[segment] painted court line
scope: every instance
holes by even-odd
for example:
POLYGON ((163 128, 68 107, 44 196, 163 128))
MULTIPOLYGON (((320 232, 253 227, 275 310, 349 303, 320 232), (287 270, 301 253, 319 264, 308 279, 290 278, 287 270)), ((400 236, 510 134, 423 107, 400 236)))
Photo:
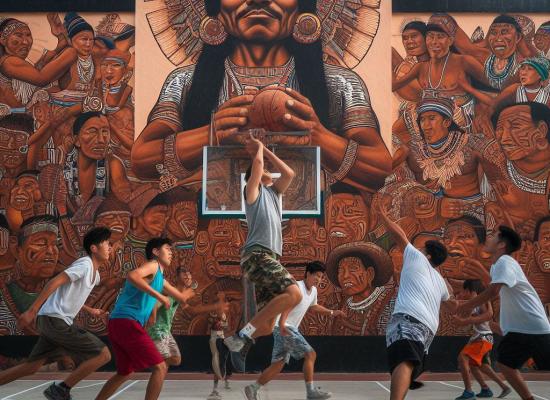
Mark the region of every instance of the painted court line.
POLYGON ((74 387, 72 390, 87 388, 100 385, 102 385, 107 381, 102 381, 100 382, 83 386, 74 387))
POLYGON ((122 389, 111 396, 108 400, 114 399, 116 397, 125 391, 132 386, 141 381, 137 380, 135 380, 122 389))
POLYGON ((1 399, 0 400, 6 400, 10 399, 15 396, 28 392, 46 385, 50 384, 53 381, 47 381, 43 383, 27 389, 4 397, 1 399))
POLYGON ((463 390, 464 390, 464 387, 462 387, 455 385, 440 381, 437 382, 439 383, 446 386, 457 388, 463 390))
POLYGON ((389 393, 390 391, 389 389, 384 386, 384 385, 377 381, 375 381, 376 384, 382 388, 387 392, 389 393))
POLYGON ((533 393, 531 394, 536 398, 543 400, 550 400, 550 399, 537 395, 533 393))

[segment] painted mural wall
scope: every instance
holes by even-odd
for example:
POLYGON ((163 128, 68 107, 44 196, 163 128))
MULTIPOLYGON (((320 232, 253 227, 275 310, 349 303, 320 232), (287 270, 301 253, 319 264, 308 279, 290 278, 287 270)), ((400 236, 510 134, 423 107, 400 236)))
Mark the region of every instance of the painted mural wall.
MULTIPOLYGON (((173 240, 177 252, 169 280, 178 266, 187 268, 196 294, 189 309, 177 311, 172 332, 177 335, 208 335, 214 316, 201 311, 201 305, 214 303, 222 291, 230 305, 228 330, 235 330, 241 319, 243 298, 239 254, 246 237, 246 222, 237 218, 206 218, 199 216, 204 145, 239 145, 242 132, 250 128, 281 132, 308 131, 305 142, 284 134, 273 137, 280 151, 305 144, 320 147, 323 212, 319 218, 290 218, 283 222, 283 264, 300 280, 307 261, 325 261, 328 270, 319 287, 319 302, 329 308, 343 310, 346 316, 333 319, 308 313, 301 328, 308 335, 383 335, 397 291, 402 256, 373 211, 378 203, 389 208, 416 246, 433 237, 447 244, 451 256, 441 270, 457 291, 465 279, 487 276, 490 265, 481 242, 501 222, 515 227, 526 241, 517 256, 547 306, 550 302, 549 127, 548 63, 538 58, 524 66, 522 60, 550 50, 550 27, 542 25, 550 16, 536 15, 517 17, 520 34, 509 21, 490 27, 495 15, 391 15, 391 2, 318 0, 316 9, 308 8, 310 1, 272 2, 268 10, 249 9, 245 1, 226 2, 221 10, 198 1, 174 0, 137 0, 135 20, 132 14, 38 14, 2 15, 0 33, 0 335, 33 335, 17 328, 16 319, 29 306, 47 281, 82 254, 81 238, 91 226, 108 226, 113 232, 112 259, 100 269, 102 284, 91 294, 88 305, 110 311, 128 272, 143 263, 146 240, 164 234, 173 240), (453 125, 418 117, 423 97, 451 112, 453 125), (252 121, 247 111, 267 88, 277 93, 259 105, 280 118, 252 121), (425 38, 418 29, 402 29, 412 19, 432 22, 440 28, 425 38), (506 108, 491 122, 491 117, 503 105, 529 100, 542 106, 518 105, 506 108), (280 88, 293 88, 292 97, 280 88)), ((99 335, 106 334, 105 320, 82 312, 77 323, 99 335)), ((450 316, 443 316, 440 335, 467 335, 450 316)), ((224 196, 232 185, 223 184, 217 196, 224 196)), ((306 179, 294 189, 298 193, 307 183, 306 179)))

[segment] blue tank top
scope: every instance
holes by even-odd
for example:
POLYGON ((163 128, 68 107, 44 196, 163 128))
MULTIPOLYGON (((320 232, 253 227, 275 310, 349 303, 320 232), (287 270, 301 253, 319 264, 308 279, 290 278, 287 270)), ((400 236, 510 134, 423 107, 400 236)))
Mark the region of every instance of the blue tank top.
MULTIPOLYGON (((113 310, 110 315, 110 319, 132 319, 144 326, 148 320, 157 301, 157 299, 135 287, 127 279, 122 291, 119 295, 113 310)), ((158 269, 150 285, 154 289, 158 292, 162 292, 164 279, 162 271, 159 264, 158 269)))

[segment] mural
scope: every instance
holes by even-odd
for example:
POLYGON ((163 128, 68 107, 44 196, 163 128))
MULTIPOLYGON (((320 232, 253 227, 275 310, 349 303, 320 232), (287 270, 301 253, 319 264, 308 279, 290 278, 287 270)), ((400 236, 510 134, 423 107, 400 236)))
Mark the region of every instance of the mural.
MULTIPOLYGON (((482 247, 486 234, 502 223, 515 227, 526 241, 517 256, 548 308, 550 303, 549 108, 548 16, 390 15, 389 5, 377 0, 350 1, 310 0, 260 2, 234 1, 138 0, 136 15, 67 13, 4 15, 0 21, 0 335, 33 335, 33 330, 19 331, 15 322, 48 280, 82 254, 81 237, 91 226, 107 226, 114 232, 112 258, 100 268, 101 282, 87 301, 90 306, 110 311, 128 272, 143 262, 146 240, 164 234, 173 240, 177 253, 168 279, 173 279, 176 266, 187 267, 195 294, 190 308, 177 311, 173 327, 174 335, 208 335, 214 319, 200 309, 224 295, 230 304, 228 331, 237 329, 248 292, 243 292, 239 262, 247 224, 237 218, 204 218, 199 215, 203 146, 239 146, 250 128, 283 153, 299 146, 319 146, 324 213, 321 218, 293 218, 283 221, 283 264, 300 280, 307 261, 325 261, 328 271, 319 287, 319 302, 329 308, 342 310, 346 316, 335 319, 308 313, 301 328, 308 335, 383 335, 392 310, 403 257, 373 211, 379 202, 391 206, 392 214, 416 246, 434 237, 448 245, 450 256, 441 271, 456 289, 466 279, 487 277, 490 262, 482 247), (392 22, 392 72, 374 57, 385 57, 392 22), (394 89, 394 110, 387 106, 389 90, 394 89), (383 140, 394 145, 391 154, 383 140), (158 64, 150 54, 161 54, 158 64)), ((103 336, 107 330, 103 320, 82 312, 77 320, 83 327, 103 336)), ((211 195, 218 199, 235 198, 234 185, 222 181, 211 195)), ((444 315, 439 334, 466 335, 444 315)), ((308 184, 303 178, 292 191, 298 197, 306 192, 308 184)))
MULTIPOLYGON (((433 238, 441 240, 447 245, 450 256, 442 267, 442 273, 457 290, 465 279, 478 279, 488 275, 490 261, 483 251, 484 237, 500 224, 512 225, 525 240, 522 249, 515 255, 548 308, 548 276, 547 250, 542 250, 541 244, 550 212, 548 176, 550 172, 550 119, 548 78, 550 63, 546 56, 547 15, 420 15, 400 14, 393 16, 393 45, 392 54, 395 121, 392 128, 394 151, 393 172, 374 199, 391 205, 394 217, 405 229, 413 242, 433 238)), ((463 334, 447 316, 443 316, 439 334, 463 334)), ((397 269, 401 260, 397 250, 389 249, 397 269)))

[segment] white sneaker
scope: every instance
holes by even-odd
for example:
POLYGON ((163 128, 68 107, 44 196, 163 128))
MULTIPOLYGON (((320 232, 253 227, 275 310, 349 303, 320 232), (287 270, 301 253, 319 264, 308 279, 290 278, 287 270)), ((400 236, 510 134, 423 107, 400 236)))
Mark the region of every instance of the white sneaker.
POLYGON ((258 400, 258 390, 253 387, 255 386, 251 385, 245 386, 244 393, 247 400, 258 400))
POLYGON ((225 384, 224 386, 225 390, 231 390, 231 388, 228 380, 225 380, 225 384))
POLYGON ((324 400, 328 399, 333 395, 329 392, 326 392, 320 389, 321 388, 317 388, 307 393, 307 400, 324 400))

